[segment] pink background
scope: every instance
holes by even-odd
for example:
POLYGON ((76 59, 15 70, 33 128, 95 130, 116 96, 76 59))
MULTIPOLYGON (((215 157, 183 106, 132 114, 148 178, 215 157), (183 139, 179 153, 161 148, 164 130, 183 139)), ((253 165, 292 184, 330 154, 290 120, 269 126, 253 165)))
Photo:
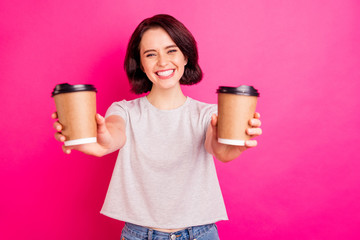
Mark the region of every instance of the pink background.
POLYGON ((220 237, 226 239, 359 239, 360 211, 360 165, 359 161, 360 105, 360 5, 358 0, 337 0, 269 1, 263 0, 203 1, 185 0, 173 2, 166 1, 64 0, 43 1, 17 0, 1 0, 0 5, 0 78, 1 113, 0 194, 0 239, 119 239, 123 223, 99 214, 115 162, 116 154, 98 158, 75 153, 68 156, 62 153, 60 144, 53 139, 52 121, 49 116, 55 109, 50 93, 56 84, 65 82, 94 84, 98 89, 98 112, 104 114, 111 102, 137 97, 129 92, 129 86, 122 68, 126 45, 133 30, 142 19, 158 13, 172 14, 186 25, 197 39, 201 63, 205 76, 199 85, 184 88, 185 93, 193 98, 212 103, 216 102, 215 90, 220 85, 253 84, 261 93, 258 110, 262 115, 264 135, 258 138, 259 146, 246 152, 238 159, 228 164, 216 163, 230 221, 218 222, 220 237))

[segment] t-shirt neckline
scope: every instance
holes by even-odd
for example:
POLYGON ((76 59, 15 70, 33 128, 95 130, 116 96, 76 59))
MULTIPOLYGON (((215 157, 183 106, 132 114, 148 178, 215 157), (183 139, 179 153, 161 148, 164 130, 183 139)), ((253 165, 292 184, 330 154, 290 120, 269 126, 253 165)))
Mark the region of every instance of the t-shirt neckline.
POLYGON ((182 109, 188 105, 191 100, 191 98, 187 96, 186 95, 186 99, 184 103, 178 107, 173 109, 160 109, 156 107, 152 104, 150 102, 145 95, 143 98, 142 96, 142 102, 143 102, 151 109, 160 112, 173 112, 182 110, 182 109))

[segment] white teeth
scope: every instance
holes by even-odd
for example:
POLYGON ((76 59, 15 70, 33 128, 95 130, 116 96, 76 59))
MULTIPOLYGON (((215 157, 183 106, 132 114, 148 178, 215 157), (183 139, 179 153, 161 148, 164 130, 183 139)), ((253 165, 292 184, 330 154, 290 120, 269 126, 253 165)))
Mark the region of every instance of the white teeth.
POLYGON ((162 76, 167 76, 171 75, 174 71, 175 70, 166 70, 168 71, 163 71, 157 72, 157 75, 162 76))

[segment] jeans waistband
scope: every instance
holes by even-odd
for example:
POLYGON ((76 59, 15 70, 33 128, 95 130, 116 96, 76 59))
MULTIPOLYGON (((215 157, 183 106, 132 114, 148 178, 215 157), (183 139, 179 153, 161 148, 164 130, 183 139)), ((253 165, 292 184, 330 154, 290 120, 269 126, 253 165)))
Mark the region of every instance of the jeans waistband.
POLYGON ((125 223, 125 225, 124 229, 130 233, 137 236, 142 239, 146 239, 151 240, 156 237, 158 238, 165 239, 173 240, 178 239, 187 239, 194 240, 196 235, 197 236, 201 235, 204 233, 214 226, 214 224, 209 224, 197 226, 189 227, 185 229, 175 232, 169 233, 155 230, 141 226, 130 223, 125 223))

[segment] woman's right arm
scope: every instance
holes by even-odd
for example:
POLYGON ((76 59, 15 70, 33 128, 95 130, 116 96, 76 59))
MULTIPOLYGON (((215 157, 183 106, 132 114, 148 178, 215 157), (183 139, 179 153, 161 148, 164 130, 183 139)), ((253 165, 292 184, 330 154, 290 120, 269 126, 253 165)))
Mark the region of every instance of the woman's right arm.
MULTIPOLYGON (((97 127, 97 142, 93 143, 71 146, 62 146, 63 150, 66 154, 70 154, 72 150, 76 150, 82 152, 86 154, 100 157, 120 149, 122 148, 126 141, 125 126, 125 120, 121 117, 116 115, 112 115, 106 118, 107 119, 98 114, 96 115, 97 127)), ((65 136, 61 134, 62 126, 57 120, 54 124, 54 128, 58 131, 55 135, 55 139, 60 142, 66 141, 65 136)), ((57 114, 56 113, 52 114, 52 119, 57 119, 57 114)))

